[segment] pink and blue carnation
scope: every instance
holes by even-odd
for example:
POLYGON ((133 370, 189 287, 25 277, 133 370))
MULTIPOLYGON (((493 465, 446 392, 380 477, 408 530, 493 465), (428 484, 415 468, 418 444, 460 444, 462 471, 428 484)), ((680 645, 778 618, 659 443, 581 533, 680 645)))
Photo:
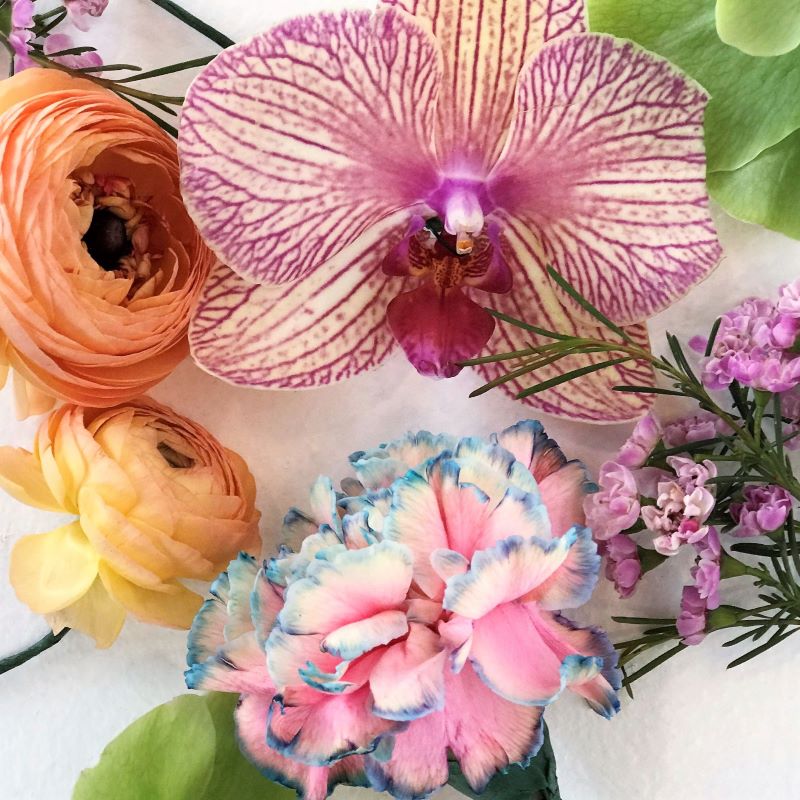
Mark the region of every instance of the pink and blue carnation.
POLYGON ((585 603, 596 583, 600 560, 580 509, 589 484, 581 464, 567 460, 537 422, 522 422, 487 440, 435 437, 424 432, 351 456, 358 477, 345 480, 346 491, 338 493, 326 478, 314 484, 310 511, 290 511, 288 529, 308 531, 298 551, 288 549, 261 565, 242 554, 216 582, 189 636, 187 685, 241 694, 236 714, 237 733, 243 752, 266 774, 312 800, 321 800, 339 783, 366 785, 404 799, 424 798, 448 781, 448 750, 454 754, 473 790, 481 791, 497 771, 528 763, 542 744, 542 711, 568 687, 584 697, 592 708, 607 718, 617 712, 620 679, 613 647, 601 630, 576 626, 560 613, 585 603))

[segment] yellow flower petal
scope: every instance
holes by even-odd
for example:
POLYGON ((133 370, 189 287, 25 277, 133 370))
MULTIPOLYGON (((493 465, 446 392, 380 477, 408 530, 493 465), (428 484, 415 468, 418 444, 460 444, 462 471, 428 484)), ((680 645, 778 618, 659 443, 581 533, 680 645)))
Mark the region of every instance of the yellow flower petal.
POLYGON ((13 497, 21 502, 34 507, 52 511, 64 511, 48 487, 43 475, 40 463, 32 453, 20 448, 7 447, 0 447, 0 486, 13 497))
POLYGON ((176 582, 172 582, 164 587, 169 592, 148 590, 131 583, 113 570, 107 563, 101 561, 99 569, 102 581, 107 590, 129 611, 140 620, 169 627, 188 629, 203 601, 202 597, 176 582))
POLYGON ((54 634, 67 627, 80 631, 94 639, 98 648, 107 648, 115 641, 123 625, 126 615, 125 608, 109 594, 98 576, 87 593, 70 606, 55 613, 44 615, 54 634))
POLYGON ((10 579, 19 599, 37 613, 46 614, 61 610, 74 603, 88 591, 98 574, 98 557, 78 523, 74 522, 46 533, 25 536, 16 543, 11 553, 10 568, 10 579))

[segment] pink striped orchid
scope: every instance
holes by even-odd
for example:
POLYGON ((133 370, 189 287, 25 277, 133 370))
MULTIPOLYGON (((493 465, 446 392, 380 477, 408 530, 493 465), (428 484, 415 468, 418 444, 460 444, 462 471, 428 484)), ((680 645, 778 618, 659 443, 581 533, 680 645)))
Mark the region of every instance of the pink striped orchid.
POLYGON ((462 773, 475 791, 482 791, 497 771, 527 765, 542 744, 542 711, 567 687, 581 695, 595 711, 608 718, 617 712, 620 680, 614 649, 601 630, 574 626, 559 611, 584 604, 596 583, 600 561, 590 531, 583 526, 582 501, 589 488, 582 465, 566 458, 537 422, 523 421, 486 441, 418 433, 350 458, 359 479, 347 478, 339 494, 325 477, 315 483, 309 511, 291 510, 285 521, 287 539, 305 536, 296 552, 287 548, 262 566, 243 553, 213 585, 212 594, 196 617, 189 637, 187 683, 189 687, 239 693, 235 727, 243 752, 269 777, 295 789, 308 800, 323 800, 338 783, 366 785, 404 800, 424 798, 449 781, 448 750, 459 760, 462 773))
MULTIPOLYGON (((505 351, 525 348, 531 336, 509 325, 497 330, 486 305, 537 325, 569 334, 593 328, 591 319, 551 283, 545 268, 549 262, 608 317, 646 344, 646 321, 708 275, 721 253, 708 208, 702 130, 706 93, 669 63, 619 38, 585 32, 582 0, 388 0, 376 12, 348 11, 293 19, 224 52, 203 70, 190 88, 181 122, 179 143, 185 201, 202 234, 224 263, 211 277, 195 317, 191 334, 193 354, 202 367, 232 383, 265 388, 315 387, 341 380, 383 363, 397 342, 420 373, 443 377, 459 372, 458 363, 490 347, 505 351)), ((596 422, 640 417, 649 401, 641 395, 611 393, 610 386, 648 381, 641 365, 624 365, 582 378, 529 400, 549 412, 596 422)), ((488 379, 497 376, 491 363, 480 368, 488 379)))

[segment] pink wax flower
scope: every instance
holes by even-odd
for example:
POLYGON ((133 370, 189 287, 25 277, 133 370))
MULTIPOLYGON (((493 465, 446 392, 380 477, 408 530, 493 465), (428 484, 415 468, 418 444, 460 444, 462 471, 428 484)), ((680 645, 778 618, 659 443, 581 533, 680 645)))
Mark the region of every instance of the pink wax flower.
POLYGON ((705 637, 707 603, 700 595, 700 592, 696 586, 685 586, 682 593, 681 606, 681 611, 676 621, 676 627, 686 645, 698 645, 705 637))
POLYGON ((636 425, 630 437, 623 445, 616 458, 616 462, 626 467, 633 469, 643 466, 661 437, 661 426, 652 413, 647 413, 636 425))
POLYGON ((786 348, 795 348, 800 334, 800 279, 781 287, 777 304, 778 318, 773 328, 773 337, 777 345, 786 348))
POLYGON ((663 429, 663 441, 666 447, 672 448, 698 441, 712 439, 721 434, 726 434, 730 432, 728 426, 711 412, 702 411, 695 415, 688 416, 665 425, 663 429))
MULTIPOLYGON (((783 432, 784 438, 797 434, 800 429, 800 387, 796 387, 792 391, 785 393, 781 396, 782 406, 782 416, 791 421, 783 424, 783 432)), ((785 449, 794 450, 800 448, 800 435, 796 435, 784 442, 785 449)))
POLYGON ((539 424, 527 420, 485 441, 419 433, 352 457, 358 479, 347 479, 344 496, 337 494, 328 478, 316 481, 308 511, 291 510, 286 525, 308 531, 297 552, 287 549, 261 566, 244 553, 216 581, 189 634, 186 678, 189 687, 240 693, 235 719, 242 752, 267 776, 296 790, 306 800, 322 800, 340 783, 368 786, 406 800, 426 797, 448 782, 450 753, 473 790, 480 793, 496 773, 530 761, 541 745, 543 709, 567 687, 582 695, 593 709, 608 718, 618 710, 619 675, 614 648, 600 630, 577 627, 559 613, 588 600, 601 564, 589 531, 582 526, 581 503, 588 484, 582 466, 567 460, 539 424), (578 516, 567 527, 565 516, 571 510, 578 516))
POLYGON ((8 40, 14 53, 14 67, 15 73, 36 65, 30 56, 30 42, 34 39, 32 30, 34 11, 33 0, 11 0, 11 29, 8 36, 8 40))
POLYGON ((731 516, 738 523, 738 527, 733 531, 733 535, 740 537, 759 536, 779 529, 785 522, 792 507, 792 499, 790 494, 782 487, 771 485, 747 485, 743 491, 744 501, 739 503, 732 503, 730 507, 731 516))
POLYGON ((82 31, 88 31, 94 19, 99 18, 107 8, 109 0, 64 0, 64 5, 67 10, 70 20, 76 28, 82 31))
POLYGON ((102 57, 95 51, 69 55, 52 55, 76 47, 71 36, 61 33, 56 33, 48 36, 44 41, 44 53, 52 60, 74 69, 79 69, 89 67, 97 67, 103 64, 102 57))
POLYGON ((640 512, 639 493, 634 475, 628 468, 616 462, 608 461, 601 466, 598 480, 599 490, 587 497, 584 503, 587 525, 591 528, 595 540, 600 541, 609 539, 632 526, 638 519, 640 512))
POLYGON ((667 458, 667 462, 674 471, 681 487, 690 492, 699 487, 704 487, 709 480, 718 476, 717 468, 714 462, 707 459, 697 463, 693 459, 679 456, 671 456, 667 458))
MULTIPOLYGON (((713 269, 721 253, 708 210, 702 128, 706 94, 669 63, 625 41, 585 30, 583 1, 492 3, 478 1, 386 0, 374 11, 349 11, 294 18, 223 52, 195 78, 183 107, 179 143, 185 201, 200 230, 222 262, 198 308, 191 333, 193 356, 205 369, 234 383, 270 389, 312 387, 339 381, 383 363, 398 345, 421 374, 449 378, 488 343, 496 350, 527 348, 532 334, 509 325, 497 329, 485 306, 565 334, 596 329, 550 280, 545 266, 551 264, 600 310, 646 344, 645 320, 680 297, 713 269)), ((639 364, 595 372, 526 400, 553 413, 591 421, 638 419, 651 402, 642 396, 609 391, 614 385, 652 379, 639 364)), ((495 378, 503 367, 488 363, 478 367, 485 378, 495 378)), ((587 362, 575 355, 570 368, 587 362)), ((516 383, 502 388, 516 395, 516 383)))
POLYGON ((629 536, 625 534, 620 534, 600 543, 599 550, 606 558, 605 572, 607 579, 612 581, 620 597, 624 599, 632 595, 642 575, 642 568, 638 553, 638 547, 635 541, 629 536))
POLYGON ((720 601, 719 589, 721 576, 720 569, 721 547, 718 533, 715 527, 710 526, 705 538, 694 545, 699 554, 696 564, 691 573, 700 597, 706 602, 707 609, 713 610, 719 607, 720 601))

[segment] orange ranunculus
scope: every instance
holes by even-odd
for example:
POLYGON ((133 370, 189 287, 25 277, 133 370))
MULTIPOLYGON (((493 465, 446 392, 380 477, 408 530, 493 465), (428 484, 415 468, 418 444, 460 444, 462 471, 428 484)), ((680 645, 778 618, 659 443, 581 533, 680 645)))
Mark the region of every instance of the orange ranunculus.
POLYGON ((55 398, 94 407, 109 407, 141 394, 167 376, 187 353, 187 328, 190 315, 214 259, 189 218, 180 197, 176 143, 153 122, 122 99, 90 82, 50 69, 32 69, 0 82, 0 331, 0 365, 14 368, 18 410, 22 416, 47 410, 55 398))
POLYGON ((46 533, 27 535, 16 542, 11 557, 10 580, 20 599, 36 612, 44 614, 54 631, 70 626, 91 635, 102 648, 114 642, 128 612, 143 620, 171 627, 188 628, 203 599, 184 585, 182 579, 211 580, 241 549, 257 554, 260 545, 254 481, 241 457, 221 446, 203 427, 150 400, 142 399, 106 410, 91 410, 68 404, 51 413, 38 431, 33 452, 11 447, 0 447, 0 485, 20 501, 37 507, 76 515, 73 521, 46 533))

